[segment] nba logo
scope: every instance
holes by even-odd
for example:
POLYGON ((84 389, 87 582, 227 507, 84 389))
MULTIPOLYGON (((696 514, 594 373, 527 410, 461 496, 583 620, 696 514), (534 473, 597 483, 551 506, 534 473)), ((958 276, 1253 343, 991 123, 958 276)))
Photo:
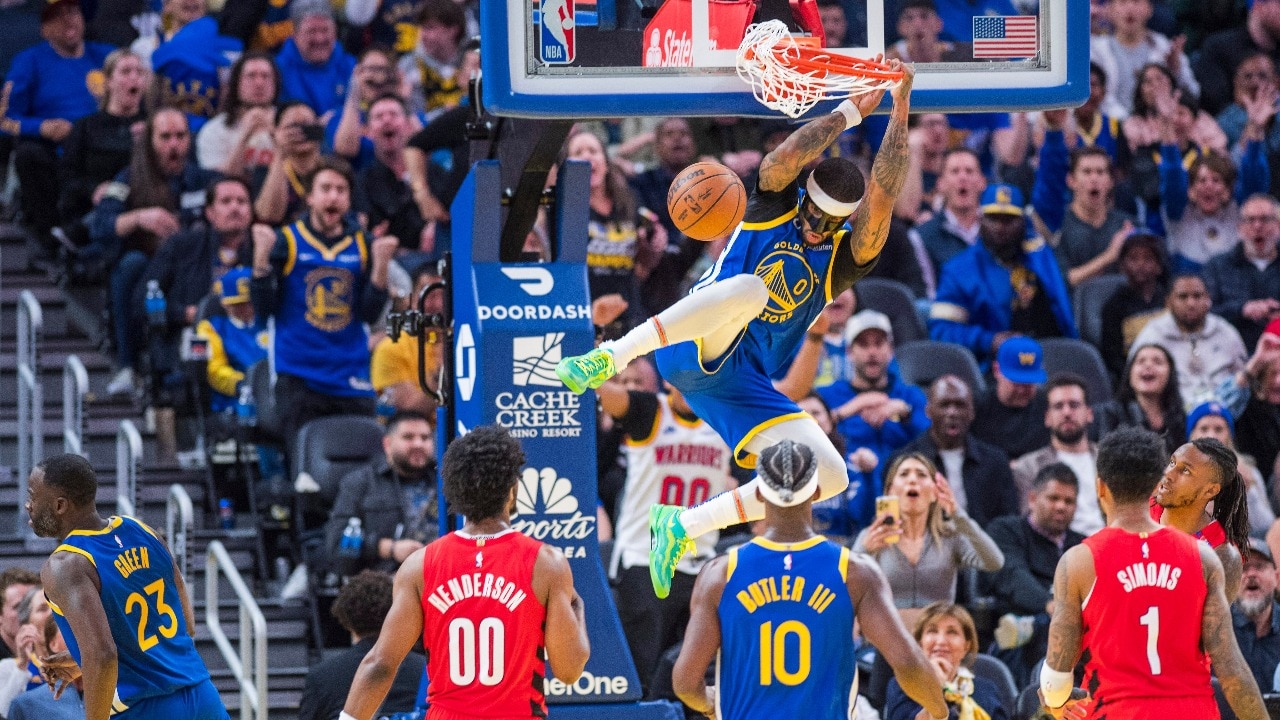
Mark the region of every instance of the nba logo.
POLYGON ((544 0, 541 4, 541 24, 539 58, 545 64, 568 64, 574 61, 576 52, 575 33, 575 0, 544 0))

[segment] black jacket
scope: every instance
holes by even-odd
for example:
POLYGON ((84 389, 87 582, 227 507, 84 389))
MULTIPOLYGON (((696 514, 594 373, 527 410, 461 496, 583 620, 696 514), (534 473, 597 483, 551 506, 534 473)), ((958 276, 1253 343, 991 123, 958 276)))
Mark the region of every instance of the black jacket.
MULTIPOLYGON (((399 564, 389 559, 380 558, 378 552, 379 540, 386 538, 395 538, 406 517, 406 487, 417 484, 432 497, 426 504, 426 511, 435 513, 435 494, 434 471, 429 472, 422 481, 401 480, 385 459, 379 459, 372 464, 356 469, 341 479, 330 517, 325 529, 325 538, 330 570, 351 576, 365 568, 395 572, 399 564), (360 517, 363 534, 363 544, 360 558, 354 563, 346 562, 337 554, 343 533, 352 517, 360 517)), ((419 536, 406 533, 402 537, 427 543, 434 539, 435 535, 419 536)))
MULTIPOLYGON (((202 222, 188 231, 181 232, 161 244, 149 263, 144 274, 135 287, 132 303, 133 314, 137 322, 146 324, 145 297, 148 281, 157 280, 166 300, 167 327, 172 331, 186 326, 186 307, 198 306, 202 299, 211 293, 213 287, 215 262, 219 255, 219 238, 202 222)), ((252 265, 251 239, 247 236, 238 249, 236 264, 252 265)))
MULTIPOLYGON (((343 708, 359 664, 373 647, 377 639, 376 635, 364 639, 339 654, 321 662, 309 669, 300 701, 298 720, 337 720, 343 708)), ((389 692, 379 711, 379 717, 393 713, 413 711, 419 687, 425 672, 426 658, 418 652, 410 652, 399 666, 389 692)))
POLYGON ((983 573, 982 581, 987 593, 997 599, 997 614, 1009 612, 1022 615, 1035 615, 1043 612, 1052 594, 1053 579, 1059 559, 1066 551, 1084 540, 1083 535, 1067 529, 1062 550, 1053 542, 1035 530, 1025 516, 1009 516, 998 519, 986 528, 988 534, 1004 554, 1005 560, 1003 567, 995 573, 983 573))
POLYGON ((1256 322, 1242 316, 1243 306, 1250 300, 1270 298, 1280 298, 1280 259, 1274 260, 1261 271, 1245 256, 1243 244, 1239 244, 1233 249, 1215 256, 1206 263, 1201 273, 1204 278, 1213 303, 1212 312, 1221 316, 1233 325, 1240 333, 1247 348, 1254 348, 1268 321, 1256 322))
MULTIPOLYGON (((962 467, 962 474, 967 505, 966 512, 976 523, 985 528, 996 518, 1015 514, 1019 511, 1020 501, 1011 471, 1007 454, 998 447, 977 439, 971 434, 966 436, 964 461, 962 467)), ((895 455, 916 452, 926 455, 940 471, 944 469, 938 449, 930 433, 926 432, 900 449, 895 455)))

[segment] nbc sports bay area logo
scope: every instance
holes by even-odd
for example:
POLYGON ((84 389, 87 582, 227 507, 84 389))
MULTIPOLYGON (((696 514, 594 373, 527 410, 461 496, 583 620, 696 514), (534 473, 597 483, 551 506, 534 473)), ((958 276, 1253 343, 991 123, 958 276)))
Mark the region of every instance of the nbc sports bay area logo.
POLYGON ((524 470, 519 481, 516 502, 516 515, 511 524, 516 530, 534 539, 559 547, 568 558, 585 558, 587 544, 594 546, 596 518, 594 508, 587 514, 582 513, 570 479, 560 476, 556 468, 546 467, 539 469, 530 467, 524 470))
POLYGON ((522 439, 563 437, 576 438, 581 436, 581 397, 565 388, 555 373, 555 366, 563 356, 562 345, 564 333, 547 333, 542 335, 513 337, 512 383, 516 389, 498 393, 494 400, 497 410, 495 422, 509 429, 513 437, 522 439))

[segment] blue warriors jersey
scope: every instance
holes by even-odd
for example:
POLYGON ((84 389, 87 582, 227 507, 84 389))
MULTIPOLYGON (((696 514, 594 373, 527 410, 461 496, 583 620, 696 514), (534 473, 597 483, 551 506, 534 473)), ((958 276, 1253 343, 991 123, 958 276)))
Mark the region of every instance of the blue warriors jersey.
MULTIPOLYGON (((108 519, 107 527, 99 531, 73 530, 54 551, 76 553, 88 559, 96 568, 101 587, 101 599, 118 655, 118 676, 112 714, 122 712, 142 700, 171 694, 209 679, 208 671, 196 650, 186 624, 172 558, 163 544, 148 526, 131 517, 114 516, 108 519)), ((72 657, 80 663, 81 650, 62 609, 49 603, 72 657)))
POLYGON ((729 552, 726 583, 718 608, 722 639, 717 669, 718 717, 727 720, 774 720, 801 716, 807 720, 848 720, 852 715, 857 693, 853 639, 854 608, 845 584, 850 551, 817 536, 797 544, 779 544, 759 537, 729 552))
POLYGON ((367 334, 358 315, 369 254, 365 233, 358 231, 348 234, 330 247, 317 237, 304 221, 297 221, 281 230, 288 247, 288 253, 281 279, 281 296, 276 315, 275 355, 277 372, 298 376, 314 391, 333 396, 371 396, 370 359, 367 334))

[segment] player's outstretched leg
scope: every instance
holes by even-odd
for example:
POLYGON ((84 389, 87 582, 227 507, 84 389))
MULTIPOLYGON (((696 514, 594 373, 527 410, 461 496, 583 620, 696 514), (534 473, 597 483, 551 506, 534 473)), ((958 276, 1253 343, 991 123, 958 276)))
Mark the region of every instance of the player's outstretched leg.
MULTIPOLYGON (((736 524, 758 520, 764 518, 764 504, 755 493, 757 478, 737 489, 722 493, 695 507, 689 508, 667 505, 653 505, 650 511, 650 527, 651 547, 649 560, 652 584, 658 597, 665 598, 669 594, 676 567, 685 553, 693 551, 693 539, 713 529, 723 529, 736 524)), ((843 493, 848 486, 848 476, 844 459, 813 419, 806 416, 784 421, 756 434, 744 447, 749 452, 757 456, 764 448, 786 439, 809 446, 813 451, 818 464, 817 474, 822 498, 832 497, 843 493)))
POLYGON ((638 326, 616 341, 607 342, 587 354, 563 358, 556 366, 556 374, 572 392, 581 393, 588 388, 596 388, 625 368, 633 359, 668 345, 703 338, 703 356, 710 359, 721 356, 745 326, 763 310, 768 301, 768 290, 761 278, 750 274, 740 274, 705 286, 689 294, 667 309, 638 326))

